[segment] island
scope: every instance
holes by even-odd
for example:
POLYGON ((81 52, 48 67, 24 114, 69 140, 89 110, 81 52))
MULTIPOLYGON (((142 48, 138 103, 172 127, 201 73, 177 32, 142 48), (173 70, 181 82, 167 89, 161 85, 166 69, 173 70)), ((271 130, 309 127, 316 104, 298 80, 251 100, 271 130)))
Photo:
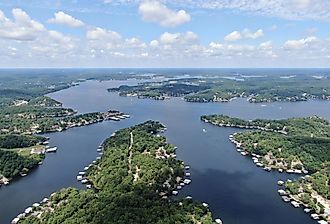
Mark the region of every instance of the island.
POLYGON ((330 147, 330 126, 329 121, 316 116, 301 118, 293 118, 281 120, 272 120, 258 119, 249 121, 231 117, 224 115, 206 115, 201 117, 202 121, 215 125, 223 127, 232 127, 249 129, 253 130, 233 134, 228 137, 236 146, 238 152, 245 156, 250 156, 255 164, 259 167, 263 167, 264 170, 269 171, 276 169, 280 172, 303 174, 311 173, 296 180, 279 181, 279 184, 285 188, 278 190, 284 201, 289 202, 295 207, 305 206, 305 213, 311 213, 313 219, 330 221, 330 155, 329 151, 330 147))
POLYGON ((215 76, 191 77, 172 79, 159 82, 149 82, 134 86, 130 86, 124 85, 117 88, 108 88, 109 92, 117 91, 122 96, 135 96, 141 98, 149 98, 159 100, 163 100, 169 97, 182 97, 188 102, 198 102, 202 103, 209 102, 228 102, 239 97, 245 98, 252 103, 260 103, 280 101, 290 101, 288 102, 304 101, 311 99, 330 100, 330 80, 328 76, 321 77, 312 75, 286 76, 280 75, 258 76, 239 74, 232 74, 229 76, 223 74, 219 74, 215 76))
POLYGON ((172 196, 178 194, 179 189, 188 184, 185 170, 190 169, 183 162, 176 159, 176 147, 168 143, 165 137, 158 134, 166 128, 160 122, 148 121, 141 124, 114 132, 102 145, 102 151, 97 159, 86 169, 78 174, 83 175, 82 183, 86 184, 87 190, 81 190, 70 188, 53 193, 50 197, 32 205, 14 219, 13 223, 27 224, 48 223, 153 223, 201 223, 205 224, 222 222, 218 219, 213 221, 207 204, 193 201, 191 197, 179 200, 172 196))

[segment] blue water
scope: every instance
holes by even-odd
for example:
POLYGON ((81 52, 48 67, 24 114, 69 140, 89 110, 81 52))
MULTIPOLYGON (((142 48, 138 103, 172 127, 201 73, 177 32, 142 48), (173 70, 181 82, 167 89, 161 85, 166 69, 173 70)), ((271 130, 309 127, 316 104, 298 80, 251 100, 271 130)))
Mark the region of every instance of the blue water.
POLYGON ((105 111, 109 109, 117 109, 131 115, 130 119, 118 122, 109 121, 89 126, 71 129, 65 132, 48 134, 50 138, 50 144, 58 147, 58 153, 47 155, 43 165, 32 172, 26 177, 0 189, 0 223, 9 223, 11 219, 33 203, 64 187, 82 187, 75 179, 77 174, 97 156, 96 147, 116 130, 149 120, 159 120, 167 126, 168 130, 165 134, 169 142, 178 146, 177 157, 191 166, 192 183, 180 192, 180 196, 191 195, 195 199, 208 203, 215 217, 219 217, 227 224, 310 224, 315 223, 303 211, 283 202, 277 193, 277 183, 278 179, 294 178, 295 176, 273 172, 268 173, 255 166, 251 160, 238 154, 233 145, 228 140, 228 135, 239 130, 231 128, 222 128, 213 126, 200 121, 200 116, 204 114, 222 113, 247 119, 258 118, 285 118, 289 117, 318 115, 330 120, 330 102, 322 101, 313 101, 294 103, 270 103, 263 107, 259 104, 249 104, 244 98, 228 103, 188 103, 179 98, 162 101, 124 97, 120 97, 115 93, 108 93, 105 89, 123 84, 136 84, 136 80, 128 81, 109 81, 105 82, 89 81, 75 87, 50 94, 55 99, 63 102, 64 106, 76 109, 81 113, 96 111, 105 111), (206 128, 206 132, 201 131, 206 128))

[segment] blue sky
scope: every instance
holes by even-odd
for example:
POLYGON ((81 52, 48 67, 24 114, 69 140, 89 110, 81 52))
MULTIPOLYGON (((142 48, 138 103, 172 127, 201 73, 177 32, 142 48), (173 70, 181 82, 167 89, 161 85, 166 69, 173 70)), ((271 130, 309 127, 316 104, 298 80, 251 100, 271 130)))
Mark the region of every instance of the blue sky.
POLYGON ((330 67, 330 1, 318 0, 202 0, 93 0, 68 0, 64 1, 30 0, 1 0, 0 5, 0 67, 7 67, 330 67))

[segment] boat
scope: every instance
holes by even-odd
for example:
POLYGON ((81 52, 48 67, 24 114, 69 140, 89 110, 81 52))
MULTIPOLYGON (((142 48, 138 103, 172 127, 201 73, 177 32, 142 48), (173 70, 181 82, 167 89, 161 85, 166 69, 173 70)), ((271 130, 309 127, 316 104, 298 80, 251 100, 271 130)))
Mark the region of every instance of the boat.
POLYGON ((201 130, 205 133, 207 132, 206 129, 201 130))
POLYGON ((11 222, 11 224, 17 224, 18 223, 20 219, 18 217, 14 218, 11 222))
POLYGON ((47 148, 46 151, 48 153, 56 152, 57 151, 57 147, 50 147, 52 148, 47 148))
POLYGON ((219 219, 215 219, 215 222, 218 224, 222 224, 223 223, 221 219, 217 218, 219 219))
POLYGON ((272 171, 271 170, 271 168, 269 167, 265 167, 264 170, 268 172, 272 171))
POLYGON ((300 207, 300 204, 299 203, 295 201, 291 201, 291 204, 296 208, 300 207))
POLYGON ((184 184, 188 184, 187 185, 191 183, 191 180, 189 179, 185 179, 184 182, 184 184))
POLYGON ((110 117, 109 120, 118 121, 120 121, 120 119, 116 117, 110 117))
POLYGON ((305 207, 304 212, 307 213, 311 212, 311 209, 306 208, 305 207))
POLYGON ((282 200, 285 202, 290 202, 292 200, 290 198, 286 196, 282 196, 282 200))
POLYGON ((81 182, 83 184, 85 184, 89 182, 87 179, 82 179, 81 182))

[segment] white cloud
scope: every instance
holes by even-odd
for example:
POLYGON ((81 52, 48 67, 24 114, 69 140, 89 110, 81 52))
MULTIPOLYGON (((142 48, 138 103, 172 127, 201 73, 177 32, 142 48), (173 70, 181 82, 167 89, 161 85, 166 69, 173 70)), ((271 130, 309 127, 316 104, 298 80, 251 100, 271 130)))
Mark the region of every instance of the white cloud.
POLYGON ((270 41, 265 42, 261 43, 259 47, 260 47, 261 50, 272 50, 273 48, 272 42, 270 41))
POLYGON ((242 32, 236 31, 231 32, 231 33, 226 36, 225 36, 224 40, 227 41, 236 41, 242 39, 256 39, 262 37, 264 34, 262 29, 259 29, 255 32, 253 32, 248 29, 244 29, 242 32))
POLYGON ((108 30, 98 27, 95 28, 87 31, 86 38, 89 40, 105 40, 103 41, 112 40, 118 40, 122 38, 120 34, 114 31, 108 30))
POLYGON ((248 29, 244 29, 242 32, 243 36, 246 38, 252 39, 256 39, 262 37, 264 34, 262 29, 259 29, 255 32, 254 33, 252 32, 248 29))
POLYGON ((149 47, 155 48, 159 46, 159 42, 156 40, 152 40, 153 41, 150 41, 149 45, 151 46, 149 47))
POLYGON ((312 44, 312 43, 317 41, 317 38, 314 36, 310 36, 312 37, 309 37, 297 40, 289 40, 284 43, 284 49, 287 50, 300 50, 307 47, 312 44))
POLYGON ((42 24, 31 19, 27 13, 20 9, 16 8, 12 10, 12 14, 14 19, 13 21, 7 18, 1 10, 0 11, 0 38, 16 40, 23 41, 31 41, 35 40, 38 36, 39 33, 45 31, 45 27, 42 24))
POLYGON ((146 43, 145 43, 138 38, 134 37, 130 38, 129 38, 125 40, 125 43, 127 47, 136 48, 145 48, 147 47, 146 43))
POLYGON ((185 33, 172 33, 166 32, 161 35, 159 39, 160 43, 167 45, 176 44, 193 44, 197 42, 198 40, 198 35, 190 31, 189 31, 185 33))
POLYGON ((229 41, 236 41, 242 39, 242 36, 240 32, 238 31, 234 31, 231 33, 226 36, 225 36, 224 40, 229 41))
POLYGON ((157 1, 147 1, 142 3, 141 3, 139 7, 139 12, 142 16, 142 19, 148 22, 152 22, 160 24, 162 26, 169 27, 173 27, 189 22, 191 19, 191 17, 186 11, 182 10, 177 11, 169 9, 167 6, 157 1))
MULTIPOLYGON (((164 4, 169 4, 178 7, 194 8, 203 9, 229 9, 238 10, 253 14, 269 16, 276 17, 293 20, 307 20, 311 19, 316 20, 325 20, 330 21, 330 1, 326 0, 248 0, 250 1, 244 0, 158 0, 164 4)), ((126 4, 140 4, 144 0, 103 0, 109 4, 119 5, 126 4)))
POLYGON ((209 67, 216 66, 273 66, 282 65, 286 67, 295 66, 324 66, 329 64, 330 46, 330 39, 318 37, 313 34, 303 38, 291 39, 281 43, 269 41, 263 42, 258 42, 258 38, 264 35, 263 30, 252 30, 245 29, 232 34, 232 40, 256 39, 249 44, 229 42, 230 38, 221 42, 212 41, 208 44, 201 43, 197 34, 191 31, 185 32, 165 32, 146 43, 144 39, 135 36, 131 37, 123 36, 118 32, 99 27, 87 27, 86 35, 82 39, 53 30, 48 30, 39 22, 31 19, 29 15, 20 9, 14 9, 10 18, 0 11, 0 66, 52 66, 106 66, 121 66, 125 67, 136 66, 146 67, 169 66, 201 67, 205 62, 209 67))
POLYGON ((54 13, 54 18, 49 19, 48 22, 54 24, 65 25, 70 27, 74 27, 75 28, 84 26, 84 23, 81 21, 61 11, 54 13))

